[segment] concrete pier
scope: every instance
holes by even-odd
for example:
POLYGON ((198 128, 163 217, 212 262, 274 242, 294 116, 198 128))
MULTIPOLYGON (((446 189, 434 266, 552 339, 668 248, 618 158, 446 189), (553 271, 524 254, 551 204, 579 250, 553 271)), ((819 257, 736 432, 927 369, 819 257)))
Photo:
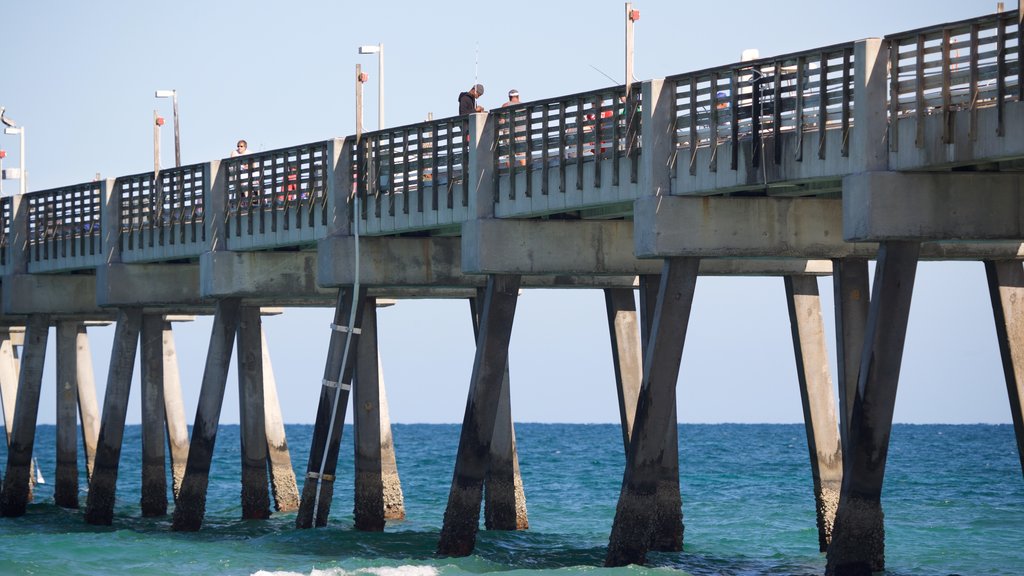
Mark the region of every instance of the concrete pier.
POLYGON ((458 452, 438 547, 438 554, 450 556, 465 556, 471 554, 474 548, 479 525, 483 486, 489 465, 490 450, 508 356, 508 351, 520 283, 519 275, 492 275, 488 277, 483 307, 480 314, 480 328, 465 415, 462 425, 458 452))
POLYGON ((118 313, 107 383, 93 474, 90 481, 84 521, 94 525, 108 525, 112 524, 117 478, 129 395, 142 321, 142 310, 135 308, 125 308, 118 313))
POLYGON ((240 304, 238 299, 228 298, 218 301, 205 364, 202 383, 185 473, 173 516, 172 529, 176 531, 196 531, 201 527, 204 515, 210 468, 232 351, 240 316, 240 304))
POLYGON ((162 327, 163 371, 163 395, 166 430, 171 465, 173 498, 177 500, 186 468, 189 449, 189 439, 182 396, 180 376, 172 325, 165 317, 162 327))
POLYGON ((392 499, 391 507, 399 506, 404 517, 404 509, 400 484, 397 488, 398 503, 394 501, 396 487, 387 488, 387 484, 396 482, 398 478, 390 436, 385 447, 383 414, 386 410, 379 401, 383 398, 378 346, 376 298, 368 297, 363 304, 364 310, 356 359, 355 380, 352 391, 353 409, 353 427, 355 454, 354 523, 356 530, 373 531, 383 531, 388 514, 388 498, 392 499), (385 454, 389 448, 391 457, 388 463, 385 454))
POLYGON ((665 260, 654 318, 644 365, 643 383, 638 400, 633 432, 631 436, 623 482, 605 561, 605 566, 622 566, 633 563, 643 563, 651 545, 656 516, 658 486, 662 478, 666 435, 677 426, 673 418, 676 399, 676 384, 700 261, 696 258, 674 257, 665 260))
POLYGON ((366 294, 366 288, 360 288, 358 295, 350 288, 341 288, 339 292, 331 334, 317 414, 296 524, 299 529, 326 525, 333 496, 335 475, 343 425, 354 374, 366 294), (349 324, 351 320, 353 325, 350 333, 349 324))
POLYGON ((864 347, 860 365, 858 389, 850 424, 850 451, 844 455, 844 472, 841 494, 831 543, 827 552, 826 575, 833 576, 883 571, 885 567, 883 514, 880 501, 896 394, 920 244, 915 242, 887 241, 881 243, 876 267, 864 347))
POLYGON ((142 322, 141 347, 142 456, 142 480, 140 504, 143 517, 164 516, 168 507, 167 490, 166 456, 164 447, 165 423, 163 330, 164 324, 162 316, 157 314, 144 314, 142 322))
POLYGON ((985 261, 985 268, 995 324, 997 339, 1002 362, 1009 403, 1022 470, 1024 473, 1024 270, 1020 261, 985 261))
POLYGON ((57 422, 56 453, 57 457, 54 490, 54 501, 58 506, 75 509, 79 507, 78 492, 77 421, 78 386, 77 379, 78 368, 77 364, 78 358, 77 336, 79 323, 74 321, 59 321, 56 328, 57 375, 56 384, 57 422))
POLYGON ((869 307, 870 290, 867 259, 861 258, 841 258, 833 261, 833 281, 834 303, 837 345, 837 363, 839 406, 839 427, 843 454, 848 453, 849 424, 857 392, 857 384, 869 307))
MULTIPOLYGON (((4 422, 4 444, 9 446, 14 416, 19 374, 19 362, 15 353, 14 330, 10 328, 2 328, 0 332, 0 407, 2 407, 4 422)), ((24 338, 23 330, 18 337, 24 338)))
POLYGON ((264 409, 262 332, 259 307, 243 306, 240 313, 236 356, 239 386, 239 400, 242 484, 241 499, 243 519, 264 519, 270 517, 270 497, 267 476, 268 453, 264 409))
POLYGON ((299 508, 299 494, 295 474, 292 466, 277 390, 276 382, 266 341, 265 331, 261 331, 261 339, 263 363, 263 371, 264 415, 266 431, 268 456, 267 462, 275 510, 279 512, 292 512, 299 508))
POLYGON ((792 334, 799 387, 810 460, 816 509, 820 551, 825 552, 831 539, 833 526, 838 505, 842 479, 842 453, 831 377, 817 282, 817 278, 812 276, 786 276, 784 280, 792 334))
POLYGON ((76 341, 77 345, 77 392, 79 420, 86 465, 87 481, 91 481, 93 472, 100 427, 100 416, 96 393, 95 380, 91 352, 87 330, 85 324, 78 324, 76 341))
POLYGON ((24 515, 31 496, 30 490, 32 458, 43 372, 50 320, 49 315, 35 314, 29 317, 26 326, 25 339, 18 383, 16 406, 10 423, 8 457, 2 492, 0 496, 0 514, 7 517, 15 517, 24 515))

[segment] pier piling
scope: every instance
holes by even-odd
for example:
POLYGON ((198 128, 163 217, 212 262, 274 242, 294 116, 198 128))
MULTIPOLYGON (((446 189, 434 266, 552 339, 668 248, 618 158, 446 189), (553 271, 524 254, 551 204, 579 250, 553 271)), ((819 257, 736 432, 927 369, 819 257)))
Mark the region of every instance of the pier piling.
POLYGON ((261 338, 263 365, 263 373, 264 417, 265 421, 268 453, 267 462, 275 510, 279 512, 291 512, 297 510, 299 505, 299 497, 295 474, 292 466, 271 360, 265 336, 265 331, 261 330, 261 338))
POLYGON ((1024 472, 1024 403, 1024 270, 1020 261, 985 261, 985 267, 995 323, 996 332, 1003 368, 1008 397, 1022 471, 1024 472))
POLYGON ((264 519, 270 517, 270 498, 267 471, 268 453, 264 409, 263 378, 263 353, 260 308, 252 306, 242 306, 237 337, 237 367, 239 386, 239 400, 242 484, 241 499, 243 519, 264 519))
POLYGON ((54 490, 54 501, 58 506, 75 509, 79 507, 78 492, 77 422, 78 386, 78 348, 77 344, 78 322, 65 320, 57 323, 56 334, 57 343, 56 414, 56 453, 57 457, 54 490))
POLYGON ((162 516, 166 514, 168 505, 167 492, 166 456, 164 446, 165 424, 164 389, 163 317, 157 314, 145 314, 142 321, 141 350, 142 357, 141 368, 142 436, 142 479, 140 505, 143 517, 162 516))

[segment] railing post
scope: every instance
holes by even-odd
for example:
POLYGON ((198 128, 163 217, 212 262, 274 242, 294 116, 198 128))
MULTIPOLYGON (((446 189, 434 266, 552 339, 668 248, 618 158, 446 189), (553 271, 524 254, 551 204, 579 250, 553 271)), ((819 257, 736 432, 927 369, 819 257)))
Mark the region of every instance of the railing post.
POLYGON ((350 199, 353 189, 353 178, 350 161, 352 154, 352 140, 336 138, 328 143, 327 189, 328 235, 351 235, 351 218, 355 216, 350 214, 350 199))
POLYGON ((469 203, 469 217, 477 219, 494 217, 497 188, 494 183, 493 176, 496 168, 494 158, 494 123, 490 115, 485 113, 469 114, 468 130, 469 146, 468 158, 465 162, 463 177, 469 179, 470 186, 469 203))
MULTIPOLYGON (((888 166, 888 146, 885 146, 888 127, 887 122, 887 82, 888 44, 877 38, 870 38, 856 42, 855 49, 854 125, 851 137, 851 172, 886 170, 888 166)), ((898 129, 893 118, 892 131, 898 129)))
POLYGON ((668 195, 671 191, 671 180, 674 175, 675 155, 673 106, 675 95, 674 84, 663 79, 657 79, 642 82, 642 110, 641 127, 643 134, 643 146, 640 156, 640 195, 668 195))
POLYGON ((226 170, 221 170, 221 160, 213 160, 205 166, 203 199, 204 211, 204 223, 207 232, 208 244, 210 251, 218 251, 227 250, 226 215, 227 188, 226 179, 226 170))
POLYGON ((102 180, 100 184, 100 200, 102 205, 101 212, 102 253, 106 264, 121 262, 121 245, 120 241, 122 224, 121 219, 121 197, 120 192, 116 185, 116 180, 112 178, 102 180))
POLYGON ((11 197, 11 216, 12 220, 10 233, 11 239, 9 246, 10 274, 22 274, 27 273, 28 263, 30 255, 29 250, 29 203, 25 195, 18 194, 11 197))

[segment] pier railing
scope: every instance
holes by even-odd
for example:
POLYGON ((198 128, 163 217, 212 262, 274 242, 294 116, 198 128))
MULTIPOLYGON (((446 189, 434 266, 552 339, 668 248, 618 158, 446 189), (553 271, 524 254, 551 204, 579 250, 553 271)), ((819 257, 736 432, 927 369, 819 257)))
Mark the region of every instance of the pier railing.
POLYGON ((67 271, 95 268, 103 262, 103 237, 101 231, 101 217, 103 202, 101 191, 101 182, 92 182, 65 187, 27 193, 21 202, 27 203, 27 265, 29 273, 42 272, 67 271))
POLYGON ((360 198, 360 228, 366 234, 381 234, 421 230, 454 225, 464 221, 468 214, 470 182, 465 176, 469 155, 468 117, 461 116, 409 125, 363 134, 357 144, 354 136, 348 138, 350 172, 355 180, 355 192, 360 198))
POLYGON ((634 200, 637 194, 638 162, 641 151, 641 83, 634 83, 627 98, 624 86, 619 86, 500 108, 490 112, 494 119, 494 166, 495 214, 500 217, 522 217, 589 208, 634 200))
POLYGON ((115 179, 115 192, 119 201, 120 232, 118 241, 122 262, 138 262, 197 257, 207 248, 204 212, 204 193, 209 184, 208 164, 204 163, 162 170, 156 175, 158 184, 154 186, 154 173, 150 172, 115 179))
POLYGON ((12 197, 0 197, 0 270, 4 274, 10 273, 11 257, 10 246, 11 242, 12 222, 13 215, 12 208, 12 197))
POLYGON ((924 147, 928 139, 927 126, 931 117, 938 117, 941 144, 953 144, 956 137, 957 113, 967 113, 967 139, 976 141, 981 130, 979 110, 994 107, 996 136, 1005 136, 1007 132, 1007 107, 1012 102, 1021 102, 1024 89, 1020 76, 1020 31, 1016 12, 1006 12, 886 36, 890 61, 889 113, 891 125, 889 139, 890 150, 897 151, 903 146, 924 147), (901 137, 909 134, 899 128, 904 121, 913 121, 912 140, 901 137))
POLYGON ((314 143, 224 159, 220 165, 225 181, 225 228, 227 248, 231 250, 252 250, 312 244, 327 234, 328 172, 331 168, 328 156, 329 140, 314 143))

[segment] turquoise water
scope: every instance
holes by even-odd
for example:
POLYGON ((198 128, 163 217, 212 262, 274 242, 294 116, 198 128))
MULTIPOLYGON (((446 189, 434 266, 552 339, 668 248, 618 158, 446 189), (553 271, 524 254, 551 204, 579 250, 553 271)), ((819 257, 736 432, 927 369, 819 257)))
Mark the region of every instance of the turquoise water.
MULTIPOLYGON (((681 425, 681 478, 685 531, 685 552, 650 554, 648 568, 600 569, 612 521, 624 463, 619 426, 518 424, 516 430, 531 529, 520 533, 480 531, 476 555, 458 559, 434 557, 451 478, 459 428, 454 425, 394 425, 394 436, 408 519, 388 526, 384 533, 363 533, 352 530, 352 466, 351 429, 346 429, 332 514, 328 528, 302 531, 293 528, 294 514, 275 514, 269 521, 240 521, 238 426, 223 426, 218 437, 204 529, 198 533, 172 533, 169 518, 144 519, 139 516, 139 426, 126 430, 114 526, 105 529, 85 525, 81 513, 52 505, 52 484, 41 485, 24 518, 0 518, 0 574, 92 575, 209 574, 436 576, 498 572, 533 576, 587 573, 614 575, 686 573, 697 575, 822 574, 825 560, 818 550, 807 448, 802 425, 681 425)), ((1024 484, 1011 426, 896 425, 893 432, 883 502, 886 514, 888 574, 904 576, 1024 574, 1024 484)), ((35 453, 44 476, 51 481, 54 468, 54 427, 40 426, 35 453)), ((312 426, 291 425, 287 430, 296 470, 305 468, 312 426)), ((6 452, 0 446, 0 463, 6 462, 6 452)))

